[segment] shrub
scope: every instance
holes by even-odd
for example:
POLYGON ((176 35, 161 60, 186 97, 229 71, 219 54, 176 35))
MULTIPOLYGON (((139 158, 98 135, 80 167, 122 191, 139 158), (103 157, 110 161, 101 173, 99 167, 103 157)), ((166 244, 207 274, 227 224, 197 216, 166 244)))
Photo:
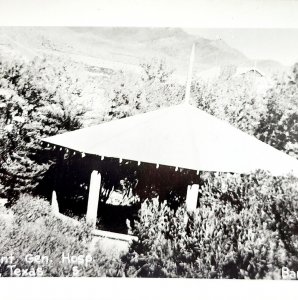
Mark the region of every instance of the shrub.
POLYGON ((61 61, 52 63, 46 59, 35 59, 28 62, 13 60, 0 60, 0 186, 0 197, 7 198, 11 204, 22 193, 32 193, 48 167, 49 160, 54 157, 45 156, 40 143, 41 138, 80 128, 82 124, 82 118, 86 111, 86 106, 82 100, 83 88, 73 74, 76 74, 70 66, 66 67, 61 61))
MULTIPOLYGON (((0 219, 0 228, 1 232, 0 239, 0 252, 2 257, 12 254, 15 258, 14 262, 16 268, 25 269, 34 268, 35 272, 39 265, 43 270, 43 276, 73 276, 73 267, 78 266, 80 272, 80 276, 122 276, 122 264, 116 259, 109 258, 96 249, 92 255, 93 261, 87 265, 77 265, 75 263, 65 264, 61 264, 62 253, 73 255, 86 255, 90 253, 91 231, 89 227, 82 221, 78 226, 58 219, 51 213, 50 205, 42 199, 31 197, 24 194, 11 209, 14 214, 1 214, 0 219), (50 264, 45 264, 41 265, 34 263, 29 263, 24 259, 27 254, 46 256, 51 260, 50 264)), ((3 276, 10 276, 10 271, 7 267, 7 263, 3 263, 0 267, 3 276)))
POLYGON ((274 278, 282 266, 297 270, 297 228, 298 223, 297 212, 297 180, 291 177, 283 178, 274 178, 264 173, 259 172, 250 176, 209 174, 205 179, 200 191, 199 206, 195 212, 187 217, 186 209, 182 206, 175 211, 169 209, 165 203, 146 201, 142 206, 140 213, 140 220, 136 225, 135 233, 140 239, 131 245, 129 253, 121 259, 126 263, 125 272, 127 276, 152 277, 188 277, 211 278, 274 278))
POLYGON ((126 72, 119 72, 113 80, 108 89, 109 108, 107 114, 106 120, 118 119, 149 111, 154 110, 162 106, 167 106, 180 103, 183 99, 184 89, 176 83, 171 77, 173 71, 168 68, 165 62, 155 59, 149 62, 141 64, 141 76, 126 72))
POLYGON ((298 103, 297 99, 298 93, 298 83, 286 80, 276 80, 274 87, 269 90, 266 95, 266 109, 264 114, 259 118, 259 124, 254 133, 255 136, 264 142, 269 144, 277 149, 285 152, 288 154, 298 158, 298 115, 297 111, 298 107, 298 103))

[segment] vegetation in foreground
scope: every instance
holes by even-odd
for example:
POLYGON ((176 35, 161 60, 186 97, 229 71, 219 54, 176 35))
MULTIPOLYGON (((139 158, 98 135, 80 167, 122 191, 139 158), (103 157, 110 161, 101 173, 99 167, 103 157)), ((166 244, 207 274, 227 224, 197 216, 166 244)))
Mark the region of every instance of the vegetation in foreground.
MULTIPOLYGON (((201 187, 199 208, 192 213, 187 213, 184 205, 175 210, 170 209, 166 202, 161 203, 156 200, 147 200, 142 204, 139 221, 135 225, 133 232, 139 239, 131 244, 128 252, 117 258, 102 253, 98 244, 90 253, 91 231, 86 224, 76 225, 57 219, 51 212, 49 204, 45 200, 24 195, 9 210, 2 208, 0 219, 1 234, 0 239, 0 252, 2 257, 12 254, 16 257, 15 268, 38 271, 37 267, 42 267, 42 276, 75 276, 73 267, 79 267, 79 276, 115 276, 138 277, 193 277, 198 278, 279 279, 281 267, 287 267, 298 272, 298 238, 298 221, 297 217, 298 185, 297 179, 291 177, 283 178, 274 178, 262 172, 258 172, 250 176, 204 174, 204 183, 201 187), (67 253, 71 256, 91 254, 93 259, 91 263, 80 265, 75 262, 70 264, 61 264, 61 253, 67 253), (52 260, 52 264, 39 264, 26 262, 25 258, 27 254, 47 256, 52 260)), ((7 263, 2 262, 0 269, 3 276, 11 276, 7 263)))
POLYGON ((31 276, 48 276, 52 277, 71 276, 122 276, 122 263, 110 257, 105 256, 96 246, 92 253, 92 261, 86 264, 79 264, 75 261, 70 263, 62 263, 62 256, 63 252, 67 256, 81 256, 85 257, 90 253, 91 229, 83 222, 77 225, 58 219, 52 214, 50 204, 43 199, 37 198, 33 198, 27 195, 23 195, 9 210, 4 208, 1 209, 0 218, 0 257, 5 257, 14 256, 13 264, 15 265, 12 270, 9 266, 11 261, 0 261, 0 273, 4 276, 17 276, 10 272, 16 269, 28 270, 25 276, 29 276, 31 270, 31 276), (26 259, 26 255, 34 256, 38 255, 49 258, 50 262, 31 262, 26 259))
POLYGON ((291 270, 298 270, 298 220, 297 216, 298 208, 298 182, 296 178, 274 178, 262 172, 258 172, 250 176, 228 175, 205 174, 205 183, 201 186, 200 193, 199 207, 191 214, 186 213, 185 207, 180 207, 176 211, 170 210, 167 204, 156 201, 147 201, 143 203, 140 213, 140 220, 137 224, 134 234, 138 236, 139 240, 131 245, 129 253, 122 258, 125 263, 125 276, 148 277, 193 277, 197 278, 280 279, 280 271, 282 267, 287 267, 291 270))

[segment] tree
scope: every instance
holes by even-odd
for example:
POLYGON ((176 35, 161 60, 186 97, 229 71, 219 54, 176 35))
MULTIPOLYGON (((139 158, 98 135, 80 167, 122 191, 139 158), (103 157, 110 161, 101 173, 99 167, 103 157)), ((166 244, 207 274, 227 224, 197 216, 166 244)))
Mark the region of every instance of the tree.
POLYGON ((180 103, 182 100, 184 92, 183 88, 174 83, 171 79, 172 70, 169 70, 163 61, 153 60, 153 62, 141 64, 142 70, 142 74, 135 74, 119 72, 112 83, 112 91, 109 95, 110 103, 107 120, 118 118, 122 118, 133 115, 137 113, 145 112, 156 109, 163 106, 180 103))
POLYGON ((161 83, 166 83, 170 78, 174 71, 168 67, 165 60, 163 59, 159 60, 155 58, 151 60, 152 61, 141 63, 140 66, 142 67, 144 76, 143 74, 142 80, 146 82, 149 81, 153 81, 157 80, 161 83))
POLYGON ((228 78, 230 79, 219 78, 214 81, 209 83, 198 80, 195 80, 192 86, 192 96, 197 106, 203 110, 219 118, 227 121, 231 124, 245 132, 250 134, 254 134, 256 128, 257 128, 260 117, 265 110, 264 102, 262 98, 255 90, 253 83, 250 79, 236 78, 228 78))
MULTIPOLYGON (((265 97, 266 105, 266 110, 261 116, 258 126, 256 129, 254 134, 261 140, 271 145, 279 150, 283 151, 298 158, 298 83, 289 79, 275 79, 275 85, 267 93, 265 97)), ((294 72, 293 76, 295 76, 294 72)))
POLYGON ((82 95, 82 88, 73 74, 75 74, 64 65, 56 62, 52 63, 48 60, 37 58, 29 62, 17 61, 1 61, 0 68, 0 129, 1 133, 0 140, 1 149, 0 158, 0 196, 7 198, 11 201, 17 198, 20 193, 27 192, 32 192, 48 167, 48 157, 45 156, 40 143, 41 138, 70 130, 79 129, 82 125, 82 118, 86 110, 80 99, 82 95))

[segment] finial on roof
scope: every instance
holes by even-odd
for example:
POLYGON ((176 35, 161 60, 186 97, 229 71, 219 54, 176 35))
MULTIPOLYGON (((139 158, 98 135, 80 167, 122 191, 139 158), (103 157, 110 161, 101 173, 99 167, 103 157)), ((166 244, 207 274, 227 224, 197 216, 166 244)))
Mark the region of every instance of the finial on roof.
POLYGON ((185 104, 189 104, 190 93, 192 77, 192 72, 194 59, 195 53, 195 44, 193 44, 191 53, 190 57, 189 66, 188 74, 187 78, 186 89, 184 102, 185 104))

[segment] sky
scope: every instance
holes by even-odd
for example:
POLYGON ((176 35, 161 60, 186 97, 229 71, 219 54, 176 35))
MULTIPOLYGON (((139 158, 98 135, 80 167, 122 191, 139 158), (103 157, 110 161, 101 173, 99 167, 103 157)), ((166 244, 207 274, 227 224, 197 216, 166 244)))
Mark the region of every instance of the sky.
POLYGON ((224 28, 216 29, 201 29, 193 28, 184 30, 191 34, 200 36, 205 38, 216 39, 221 38, 230 46, 240 51, 249 58, 254 59, 270 59, 275 60, 287 66, 292 64, 298 61, 298 29, 252 29, 254 28, 246 29, 222 29, 224 28))
POLYGON ((0 0, 0 26, 116 26, 163 27, 196 28, 222 28, 220 29, 202 29, 188 30, 207 38, 215 38, 220 37, 231 46, 239 50, 252 59, 274 59, 285 65, 291 65, 298 60, 298 0, 125 0, 35 0, 0 0), (223 29, 225 28, 240 28, 238 29, 223 29))

